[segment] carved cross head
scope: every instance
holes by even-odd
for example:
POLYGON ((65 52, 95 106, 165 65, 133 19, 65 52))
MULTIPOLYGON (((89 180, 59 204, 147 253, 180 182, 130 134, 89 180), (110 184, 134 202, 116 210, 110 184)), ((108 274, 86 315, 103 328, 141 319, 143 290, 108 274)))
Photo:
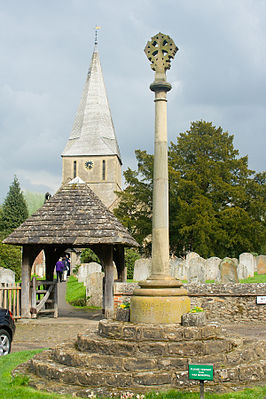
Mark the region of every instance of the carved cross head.
POLYGON ((170 64, 171 60, 175 55, 178 49, 173 40, 167 35, 160 33, 156 34, 158 35, 153 36, 146 46, 144 50, 145 54, 151 63, 151 68, 156 72, 162 72, 164 73, 166 69, 170 69, 170 64))

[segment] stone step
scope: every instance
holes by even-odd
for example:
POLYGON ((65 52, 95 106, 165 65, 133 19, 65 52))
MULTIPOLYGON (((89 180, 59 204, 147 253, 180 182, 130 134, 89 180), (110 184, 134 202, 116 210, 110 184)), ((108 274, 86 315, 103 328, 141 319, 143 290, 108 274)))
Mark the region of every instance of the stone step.
POLYGON ((90 333, 86 334, 79 334, 76 341, 76 347, 80 352, 97 353, 101 355, 132 357, 140 357, 148 355, 156 356, 179 357, 183 357, 187 358, 192 356, 197 357, 197 356, 214 355, 220 353, 227 353, 231 351, 236 347, 242 345, 243 341, 242 339, 235 340, 230 338, 201 340, 172 342, 162 341, 132 341, 108 339, 100 336, 94 333, 90 333))
POLYGON ((50 360, 70 367, 85 367, 89 370, 96 370, 119 371, 125 372, 138 370, 141 371, 151 371, 175 369, 187 370, 188 365, 188 358, 169 358, 149 356, 133 357, 113 356, 95 353, 78 352, 74 347, 69 349, 69 345, 60 345, 51 351, 50 360))
POLYGON ((247 348, 237 347, 232 351, 228 353, 217 353, 209 355, 205 355, 189 357, 171 356, 154 356, 149 353, 139 356, 135 355, 130 357, 92 353, 81 352, 67 344, 60 345, 51 351, 51 359, 61 364, 72 367, 84 367, 105 370, 121 371, 148 370, 168 370, 172 369, 179 370, 187 370, 189 363, 213 364, 218 367, 225 366, 235 366, 242 363, 265 359, 266 345, 265 341, 259 341, 250 344, 247 348))
POLYGON ((170 356, 155 356, 149 353, 138 355, 137 353, 132 357, 101 354, 97 353, 91 353, 81 352, 75 349, 74 345, 64 344, 58 346, 49 352, 49 357, 45 360, 49 360, 71 367, 85 367, 88 369, 94 369, 114 371, 155 370, 186 370, 189 363, 200 363, 205 364, 212 363, 218 367, 236 365, 250 361, 260 360, 265 358, 265 347, 266 345, 264 341, 258 341, 251 344, 246 348, 236 348, 232 351, 228 353, 217 353, 213 355, 205 355, 188 357, 170 356))
MULTIPOLYGON (((104 388, 108 390, 118 387, 124 391, 131 390, 142 392, 148 389, 157 389, 159 390, 172 388, 191 387, 199 382, 188 380, 188 370, 133 371, 118 372, 103 370, 94 370, 83 367, 69 367, 52 361, 44 352, 41 357, 35 358, 29 361, 29 372, 34 374, 41 378, 58 381, 65 384, 77 387, 83 386, 91 390, 104 388)), ((228 382, 232 385, 254 383, 263 379, 266 366, 266 362, 262 360, 255 361, 257 362, 243 363, 236 366, 220 368, 215 368, 214 382, 209 381, 207 386, 228 382)))
POLYGON ((136 324, 129 322, 122 322, 111 320, 100 320, 98 327, 98 334, 103 337, 111 339, 131 341, 137 342, 142 341, 162 341, 173 342, 215 339, 223 339, 222 328, 216 324, 210 324, 200 327, 185 327, 178 324, 161 325, 143 324, 140 323, 136 324))

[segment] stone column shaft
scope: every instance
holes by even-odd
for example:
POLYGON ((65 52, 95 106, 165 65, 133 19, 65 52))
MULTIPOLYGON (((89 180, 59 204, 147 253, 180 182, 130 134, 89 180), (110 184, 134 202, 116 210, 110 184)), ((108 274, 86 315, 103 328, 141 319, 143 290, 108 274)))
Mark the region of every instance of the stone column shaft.
POLYGON ((168 159, 167 126, 167 108, 166 91, 155 91, 155 130, 154 153, 154 168, 153 191, 153 208, 152 231, 152 272, 151 279, 163 279, 165 275, 169 275, 169 219, 168 196, 168 159))

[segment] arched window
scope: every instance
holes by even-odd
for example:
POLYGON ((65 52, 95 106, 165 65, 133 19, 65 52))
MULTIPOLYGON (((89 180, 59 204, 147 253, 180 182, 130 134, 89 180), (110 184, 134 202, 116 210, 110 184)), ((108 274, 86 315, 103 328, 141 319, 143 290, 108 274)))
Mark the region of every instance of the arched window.
POLYGON ((77 163, 75 160, 73 163, 73 177, 74 179, 77 175, 77 163))
POLYGON ((102 180, 105 180, 106 178, 106 162, 104 159, 102 162, 102 180))

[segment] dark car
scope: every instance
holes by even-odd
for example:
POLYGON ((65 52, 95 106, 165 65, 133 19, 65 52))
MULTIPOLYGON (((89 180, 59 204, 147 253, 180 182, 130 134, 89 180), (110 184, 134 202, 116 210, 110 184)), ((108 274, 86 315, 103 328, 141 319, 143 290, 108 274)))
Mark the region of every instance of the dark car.
POLYGON ((13 339, 16 327, 15 324, 12 313, 7 309, 4 309, 0 308, 0 356, 3 356, 8 354, 11 350, 11 343, 13 339))

